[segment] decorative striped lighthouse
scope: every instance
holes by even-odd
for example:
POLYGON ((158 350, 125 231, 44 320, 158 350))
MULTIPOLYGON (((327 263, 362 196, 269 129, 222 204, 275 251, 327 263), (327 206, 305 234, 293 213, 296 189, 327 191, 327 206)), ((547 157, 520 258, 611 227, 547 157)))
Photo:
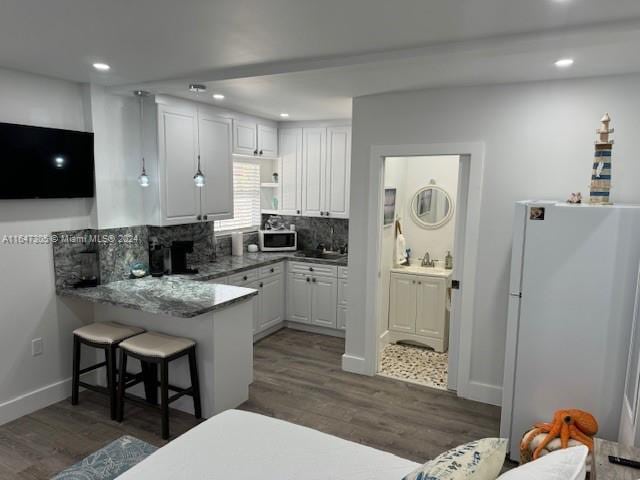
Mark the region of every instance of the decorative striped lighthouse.
POLYGON ((601 126, 597 131, 599 137, 595 144, 595 156, 593 166, 590 193, 590 204, 611 204, 610 200, 612 156, 612 151, 614 140, 609 138, 614 129, 609 127, 611 120, 607 112, 601 119, 601 126))

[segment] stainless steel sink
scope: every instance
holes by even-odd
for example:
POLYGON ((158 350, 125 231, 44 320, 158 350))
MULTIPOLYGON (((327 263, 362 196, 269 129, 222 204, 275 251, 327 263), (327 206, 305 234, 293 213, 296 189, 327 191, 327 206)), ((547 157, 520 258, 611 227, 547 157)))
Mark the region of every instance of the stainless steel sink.
POLYGON ((347 254, 343 254, 336 252, 323 252, 316 250, 302 250, 295 253, 294 256, 299 257, 338 261, 345 258, 347 254))

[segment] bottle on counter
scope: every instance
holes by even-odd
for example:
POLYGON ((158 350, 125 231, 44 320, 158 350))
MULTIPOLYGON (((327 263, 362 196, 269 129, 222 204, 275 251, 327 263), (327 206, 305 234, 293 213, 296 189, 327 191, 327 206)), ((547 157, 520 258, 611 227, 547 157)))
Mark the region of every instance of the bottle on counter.
POLYGON ((445 269, 449 270, 453 269, 453 258, 450 252, 449 250, 445 258, 445 269))

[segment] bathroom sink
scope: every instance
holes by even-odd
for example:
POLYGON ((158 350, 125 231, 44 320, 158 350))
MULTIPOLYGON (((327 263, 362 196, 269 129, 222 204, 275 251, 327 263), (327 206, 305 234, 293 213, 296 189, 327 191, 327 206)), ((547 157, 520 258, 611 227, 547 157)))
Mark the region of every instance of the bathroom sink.
POLYGON ((443 268, 433 267, 425 267, 418 265, 411 265, 407 266, 401 266, 395 267, 391 269, 392 272, 401 273, 424 275, 443 277, 448 277, 452 275, 452 270, 447 270, 443 268))
POLYGON ((337 261, 342 259, 346 257, 346 254, 342 254, 338 252, 323 252, 316 250, 302 250, 295 253, 294 256, 298 257, 311 258, 326 260, 332 260, 337 261))

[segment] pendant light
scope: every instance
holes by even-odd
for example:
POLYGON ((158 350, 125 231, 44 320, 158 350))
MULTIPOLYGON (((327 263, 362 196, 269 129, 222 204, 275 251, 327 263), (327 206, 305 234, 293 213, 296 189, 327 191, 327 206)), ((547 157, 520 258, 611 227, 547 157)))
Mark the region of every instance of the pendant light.
POLYGON ((138 97, 139 101, 140 111, 140 150, 142 161, 142 170, 140 175, 138 178, 138 182, 141 187, 144 188, 148 187, 150 183, 149 178, 146 173, 145 165, 144 150, 143 130, 144 126, 144 98, 148 96, 149 92, 141 90, 134 91, 134 95, 138 97))
POLYGON ((205 183, 205 177, 201 170, 200 155, 198 155, 198 160, 197 171, 193 178, 195 185, 200 188, 204 187, 205 183))
MULTIPOLYGON (((198 159, 197 170, 193 178, 196 187, 200 188, 204 187, 205 183, 205 177, 201 170, 201 166, 200 155, 198 155, 198 159)), ((207 85, 193 83, 189 85, 189 91, 196 94, 196 96, 201 93, 206 92, 207 88, 207 85)))

